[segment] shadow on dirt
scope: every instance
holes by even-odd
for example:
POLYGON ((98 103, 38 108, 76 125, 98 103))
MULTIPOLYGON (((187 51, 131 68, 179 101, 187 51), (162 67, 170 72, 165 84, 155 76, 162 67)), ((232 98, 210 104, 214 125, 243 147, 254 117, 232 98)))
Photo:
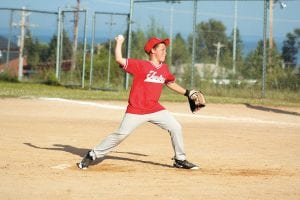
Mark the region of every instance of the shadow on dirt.
POLYGON ((264 111, 268 112, 272 112, 282 114, 286 114, 291 115, 300 116, 300 113, 296 112, 288 111, 274 108, 270 108, 262 106, 257 106, 246 103, 244 105, 248 108, 264 111))
POLYGON ((47 150, 59 151, 63 151, 74 154, 75 155, 79 155, 77 156, 83 157, 90 149, 77 148, 69 145, 55 144, 53 144, 53 147, 42 147, 34 145, 30 143, 23 143, 26 145, 33 148, 47 150))
MULTIPOLYGON (((33 148, 47 150, 58 151, 62 151, 66 152, 82 157, 91 149, 78 148, 70 145, 54 144, 53 143, 53 147, 42 147, 28 143, 23 143, 23 144, 33 148)), ((142 160, 138 159, 131 158, 125 157, 114 156, 108 155, 101 159, 97 159, 92 165, 96 165, 100 163, 105 160, 111 159, 112 160, 118 160, 136 162, 141 163, 154 165, 156 166, 160 166, 164 167, 173 168, 173 166, 171 165, 163 164, 155 162, 142 160)), ((125 154, 137 156, 147 157, 148 155, 138 153, 130 152, 126 152, 112 151, 112 153, 121 154, 125 154)))

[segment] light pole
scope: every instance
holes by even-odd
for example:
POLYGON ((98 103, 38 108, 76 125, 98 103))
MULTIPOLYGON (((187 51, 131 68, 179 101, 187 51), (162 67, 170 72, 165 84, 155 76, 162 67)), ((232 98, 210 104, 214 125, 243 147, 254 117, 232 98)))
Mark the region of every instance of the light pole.
MULTIPOLYGON (((266 76, 267 58, 266 40, 267 24, 267 15, 268 1, 270 5, 270 12, 273 12, 273 0, 264 0, 264 8, 263 27, 263 61, 262 80, 262 98, 266 97, 265 96, 265 88, 266 76)), ((270 14, 270 19, 269 46, 269 51, 271 54, 271 50, 273 45, 273 36, 272 32, 273 26, 273 14, 270 14)), ((284 1, 280 0, 280 6, 282 9, 286 7, 286 5, 284 1)), ((269 54, 269 61, 271 61, 271 58, 269 54)))
MULTIPOLYGON (((274 4, 278 2, 278 0, 269 0, 269 49, 268 62, 271 63, 272 59, 273 40, 273 10, 274 4)), ((284 1, 280 0, 279 1, 281 9, 284 9, 286 7, 286 3, 284 1)))
MULTIPOLYGON (((274 4, 278 2, 278 0, 269 0, 269 49, 271 50, 273 47, 273 10, 274 4)), ((282 9, 286 8, 287 5, 286 4, 283 0, 279 0, 280 8, 282 9)), ((268 57, 271 58, 271 56, 268 57)))

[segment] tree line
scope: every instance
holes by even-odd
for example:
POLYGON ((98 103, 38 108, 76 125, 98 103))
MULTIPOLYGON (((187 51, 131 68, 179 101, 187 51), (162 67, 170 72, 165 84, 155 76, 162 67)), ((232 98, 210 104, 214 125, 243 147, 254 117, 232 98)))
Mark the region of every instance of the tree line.
MULTIPOLYGON (((263 41, 258 41, 256 48, 246 55, 243 54, 244 45, 239 31, 237 28, 236 47, 236 68, 235 72, 232 71, 233 61, 233 30, 230 36, 226 35, 226 27, 222 22, 214 19, 209 19, 208 21, 202 22, 196 25, 196 38, 195 63, 215 63, 216 59, 216 45, 219 41, 223 46, 220 52, 219 59, 219 66, 228 72, 222 78, 236 80, 255 79, 259 82, 262 75, 263 41)), ((281 49, 278 49, 274 40, 274 46, 271 51, 267 51, 267 55, 272 57, 267 64, 267 81, 270 87, 281 88, 286 88, 296 90, 300 89, 300 77, 299 68, 297 68, 297 57, 300 47, 300 27, 291 33, 287 33, 281 49)), ((55 34, 47 45, 38 40, 28 36, 25 41, 25 54, 27 57, 29 65, 34 69, 44 71, 45 76, 49 75, 48 70, 55 68, 56 54, 56 42, 57 38, 55 34)), ((186 40, 179 32, 172 39, 172 51, 167 61, 173 73, 177 73, 184 66, 190 66, 192 50, 192 34, 190 34, 186 40)), ((131 57, 138 58, 147 58, 147 55, 143 52, 143 48, 146 41, 151 36, 163 37, 168 37, 168 34, 161 25, 160 26, 152 17, 146 31, 140 28, 132 32, 131 57)), ((105 41, 100 46, 94 47, 95 51, 94 62, 94 76, 98 78, 99 84, 103 84, 107 71, 109 45, 109 41, 105 41)), ((63 31, 62 60, 70 60, 72 56, 72 43, 65 30, 63 31)), ((118 85, 123 78, 124 74, 113 61, 111 71, 111 85, 118 85)), ((188 86, 190 78, 190 68, 186 67, 179 80, 188 86)), ((87 68, 85 76, 89 78, 90 72, 90 57, 87 53, 87 68)), ((196 73, 195 78, 199 83, 205 79, 209 79, 212 77, 196 77, 200 75, 196 73)), ((79 58, 81 53, 80 48, 77 53, 79 58)), ((81 59, 79 59, 77 65, 80 65, 81 59)), ((124 47, 124 56, 126 51, 126 47, 124 47)), ((128 35, 125 31, 123 35, 128 35)))

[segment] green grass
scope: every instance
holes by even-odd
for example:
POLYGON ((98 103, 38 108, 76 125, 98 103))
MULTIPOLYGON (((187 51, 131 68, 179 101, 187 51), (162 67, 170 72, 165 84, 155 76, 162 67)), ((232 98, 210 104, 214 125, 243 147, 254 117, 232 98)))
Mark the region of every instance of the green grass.
POLYGON ((128 95, 126 91, 118 92, 106 91, 94 90, 90 90, 78 88, 69 88, 61 86, 51 86, 43 84, 27 83, 17 83, 1 82, 0 80, 0 98, 21 97, 46 97, 59 98, 74 99, 101 100, 99 99, 106 100, 126 100, 128 95))
MULTIPOLYGON (((49 86, 44 84, 26 83, 15 83, 0 81, 0 98, 16 98, 23 97, 32 98, 44 97, 59 98, 83 100, 108 100, 127 101, 129 93, 128 91, 111 91, 93 90, 77 88, 68 88, 61 86, 49 86)), ((248 104, 268 106, 279 106, 300 107, 300 96, 299 92, 279 91, 267 91, 267 98, 260 98, 261 94, 259 90, 251 89, 223 88, 203 88, 208 105, 209 103, 230 104, 248 104)), ((177 94, 165 88, 160 101, 179 102, 187 101, 185 97, 177 94)))

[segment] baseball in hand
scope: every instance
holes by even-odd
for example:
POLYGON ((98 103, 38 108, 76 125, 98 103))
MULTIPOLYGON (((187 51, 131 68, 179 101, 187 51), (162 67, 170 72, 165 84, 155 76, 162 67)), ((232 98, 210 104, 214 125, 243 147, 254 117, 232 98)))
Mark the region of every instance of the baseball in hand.
POLYGON ((119 40, 120 39, 124 39, 124 36, 120 34, 120 35, 117 36, 119 40))

